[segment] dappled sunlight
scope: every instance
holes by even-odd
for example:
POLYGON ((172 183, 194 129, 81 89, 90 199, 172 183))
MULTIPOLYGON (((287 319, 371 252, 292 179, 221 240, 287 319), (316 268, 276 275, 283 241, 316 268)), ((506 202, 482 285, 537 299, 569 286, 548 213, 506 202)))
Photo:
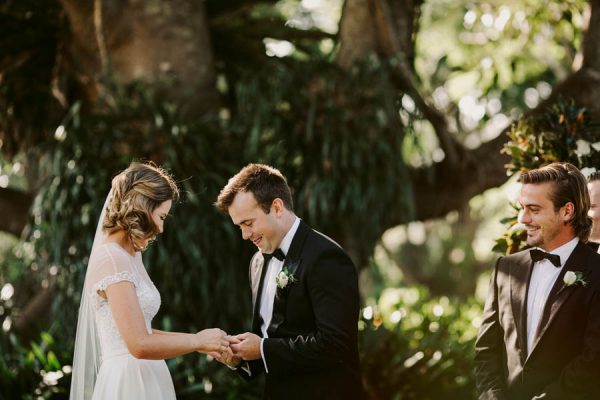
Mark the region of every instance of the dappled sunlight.
POLYGON ((278 40, 266 38, 262 40, 265 42, 266 52, 267 56, 285 57, 293 53, 295 49, 295 47, 291 42, 283 40, 278 40))
MULTIPOLYGON (((498 136, 513 120, 521 115, 521 108, 533 109, 550 95, 550 83, 543 81, 538 82, 535 87, 524 87, 522 98, 515 97, 512 87, 520 85, 544 71, 549 64, 554 74, 561 80, 571 68, 573 58, 566 54, 560 42, 575 42, 584 25, 585 2, 540 4, 535 2, 500 4, 495 2, 457 3, 450 6, 440 1, 430 1, 423 6, 423 23, 435 23, 438 29, 425 32, 418 37, 416 67, 427 88, 431 86, 431 97, 438 108, 446 110, 453 104, 457 104, 459 125, 453 128, 462 135, 464 144, 472 149, 498 136), (455 18, 460 21, 463 29, 456 35, 451 34, 454 28, 451 22, 455 18), (546 16, 548 20, 532 19, 527 17, 535 13, 546 16)), ((425 136, 420 137, 422 141, 432 140, 425 136)))
POLYGON ((11 299, 14 294, 14 288, 12 284, 10 283, 6 283, 2 288, 0 291, 0 300, 5 301, 7 301, 11 299))
MULTIPOLYGON (((170 2, 154 1, 146 13, 126 2, 107 22, 96 14, 77 15, 62 2, 34 0, 0 6, 5 39, 0 46, 0 187, 4 216, 21 215, 10 234, 0 234, 0 366, 0 382, 15 380, 17 389, 0 387, 0 397, 20 398, 22 392, 37 398, 61 398, 68 392, 78 309, 95 227, 112 178, 132 160, 152 160, 176 175, 183 196, 165 226, 165 234, 143 254, 148 273, 163 298, 153 328, 191 332, 213 325, 234 334, 251 328, 253 299, 248 293, 248 264, 256 250, 212 203, 233 171, 252 162, 274 165, 285 174, 291 187, 295 214, 345 248, 359 273, 358 335, 362 377, 370 399, 475 398, 474 349, 495 259, 524 245, 518 207, 518 173, 555 160, 574 162, 588 175, 600 162, 597 116, 597 74, 591 73, 599 55, 581 45, 598 41, 594 30, 586 26, 591 9, 585 0, 542 2, 535 0, 428 0, 423 2, 312 0, 182 2, 180 11, 170 2), (97 27, 120 26, 110 37, 88 40, 78 27, 97 27), (129 77, 141 71, 152 71, 133 80, 129 77), (551 99, 552 109, 538 109, 551 99)), ((178 397, 260 398, 263 387, 232 379, 233 373, 214 359, 193 355, 170 358, 168 365, 178 397)), ((281 311, 288 323, 294 318, 284 307, 313 291, 293 291, 281 311)), ((314 315, 312 296, 301 315, 314 315)), ((295 277, 306 279, 300 268, 295 277)))
POLYGON ((337 33, 339 21, 341 17, 342 4, 342 0, 283 0, 278 2, 276 6, 287 19, 286 25, 304 30, 317 29, 333 34, 337 33))

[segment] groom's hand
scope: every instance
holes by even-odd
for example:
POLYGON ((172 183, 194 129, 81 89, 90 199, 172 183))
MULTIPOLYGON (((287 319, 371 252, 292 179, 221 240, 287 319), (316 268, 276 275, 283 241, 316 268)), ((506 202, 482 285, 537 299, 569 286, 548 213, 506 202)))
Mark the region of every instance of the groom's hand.
POLYGON ((218 357, 214 358, 218 361, 233 369, 236 369, 241 363, 241 358, 234 355, 232 350, 233 349, 229 348, 225 351, 220 353, 218 357))
POLYGON ((261 339, 258 335, 251 333, 247 332, 239 335, 233 336, 229 338, 230 346, 232 350, 234 355, 246 361, 259 359, 261 358, 260 347, 261 339))

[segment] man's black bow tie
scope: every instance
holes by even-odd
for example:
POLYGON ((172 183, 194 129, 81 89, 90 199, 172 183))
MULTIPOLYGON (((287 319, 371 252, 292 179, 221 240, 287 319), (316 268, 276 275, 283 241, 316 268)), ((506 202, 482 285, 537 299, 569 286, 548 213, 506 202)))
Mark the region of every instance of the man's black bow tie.
POLYGON ((285 255, 281 249, 279 248, 272 253, 268 254, 263 253, 263 255, 265 263, 267 262, 273 257, 279 260, 280 261, 284 261, 285 257, 285 255))
POLYGON ((555 267, 559 268, 561 267, 561 263, 560 256, 555 254, 548 253, 538 249, 531 249, 530 252, 531 257, 534 262, 540 261, 544 259, 548 259, 555 267))

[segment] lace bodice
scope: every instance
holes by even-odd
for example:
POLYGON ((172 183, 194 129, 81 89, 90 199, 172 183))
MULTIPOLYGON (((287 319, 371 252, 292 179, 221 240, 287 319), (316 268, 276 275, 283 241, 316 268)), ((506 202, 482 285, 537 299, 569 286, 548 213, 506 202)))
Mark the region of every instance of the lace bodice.
POLYGON ((102 357, 104 359, 117 355, 128 353, 126 345, 115 323, 109 303, 105 298, 99 295, 97 291, 103 291, 111 285, 125 280, 134 284, 140 307, 142 311, 148 332, 151 333, 151 321, 159 310, 161 301, 159 292, 146 273, 140 255, 132 256, 115 243, 108 243, 99 247, 97 252, 91 256, 90 264, 95 264, 101 273, 90 285, 89 294, 94 303, 94 309, 97 331, 102 357))

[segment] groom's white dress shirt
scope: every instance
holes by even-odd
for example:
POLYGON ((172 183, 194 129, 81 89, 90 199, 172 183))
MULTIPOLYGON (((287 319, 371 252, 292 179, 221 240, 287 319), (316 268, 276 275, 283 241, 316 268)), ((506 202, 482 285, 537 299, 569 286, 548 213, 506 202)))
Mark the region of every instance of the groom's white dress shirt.
MULTIPOLYGON (((274 300, 277 288, 276 283, 276 279, 277 275, 282 269, 284 262, 272 257, 269 263, 265 274, 259 312, 262 319, 261 329, 263 336, 260 346, 261 357, 265 366, 265 370, 268 374, 267 364, 264 356, 263 347, 264 338, 268 337, 267 330, 271 322, 273 312, 274 300)), ((280 244, 279 249, 287 256, 293 238, 298 228, 301 219, 296 216, 294 222, 280 244)))
POLYGON ((556 280, 568 259, 578 243, 580 238, 576 237, 575 238, 561 246, 549 252, 560 256, 561 267, 557 268, 547 258, 534 263, 533 269, 528 289, 527 304, 527 348, 528 356, 531 352, 536 332, 550 292, 556 280))

